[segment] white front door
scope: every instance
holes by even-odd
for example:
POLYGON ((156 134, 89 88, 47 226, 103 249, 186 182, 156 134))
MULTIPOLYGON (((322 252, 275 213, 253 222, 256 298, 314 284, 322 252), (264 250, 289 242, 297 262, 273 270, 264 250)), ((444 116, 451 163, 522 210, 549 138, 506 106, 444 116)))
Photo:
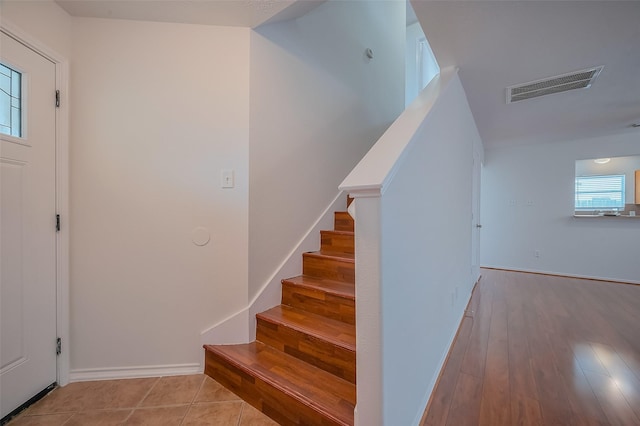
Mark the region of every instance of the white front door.
POLYGON ((0 419, 56 381, 56 198, 55 194, 56 176, 55 64, 7 35, 0 33, 0 153, 0 277, 0 419))

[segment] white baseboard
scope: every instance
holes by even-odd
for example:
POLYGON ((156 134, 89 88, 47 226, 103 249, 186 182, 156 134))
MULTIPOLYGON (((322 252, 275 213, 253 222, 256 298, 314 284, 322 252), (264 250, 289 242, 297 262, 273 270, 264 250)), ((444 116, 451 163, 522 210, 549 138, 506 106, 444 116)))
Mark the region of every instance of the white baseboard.
POLYGON ((640 285, 640 281, 636 280, 623 279, 619 278, 603 277, 559 272, 522 268, 518 268, 502 266, 486 265, 482 265, 481 268, 493 269, 517 272, 529 273, 555 276, 599 281, 619 283, 640 285))
POLYGON ((69 376, 70 382, 75 382, 103 380, 141 378, 198 374, 203 373, 203 368, 201 364, 195 363, 191 364, 157 365, 149 366, 119 367, 96 369, 79 369, 71 370, 69 376))

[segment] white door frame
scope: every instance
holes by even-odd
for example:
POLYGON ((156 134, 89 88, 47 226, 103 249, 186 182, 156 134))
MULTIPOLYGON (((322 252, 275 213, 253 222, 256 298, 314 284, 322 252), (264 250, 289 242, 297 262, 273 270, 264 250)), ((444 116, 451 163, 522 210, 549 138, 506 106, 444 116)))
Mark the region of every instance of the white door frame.
MULTIPOLYGON (((8 35, 18 40, 36 52, 55 63, 56 81, 56 88, 61 92, 60 107, 56 109, 56 209, 61 218, 61 228, 56 237, 56 304, 57 336, 62 339, 62 351, 57 360, 57 383, 62 386, 69 383, 70 358, 69 285, 69 118, 68 92, 69 66, 68 59, 48 47, 5 19, 0 24, 0 29, 8 35)), ((51 102, 55 101, 53 92, 51 102)))

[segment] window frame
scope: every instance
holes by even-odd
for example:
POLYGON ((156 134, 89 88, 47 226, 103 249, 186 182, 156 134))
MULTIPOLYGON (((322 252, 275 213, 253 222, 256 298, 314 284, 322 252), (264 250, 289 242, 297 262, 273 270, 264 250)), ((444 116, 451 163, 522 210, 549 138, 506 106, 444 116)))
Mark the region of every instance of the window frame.
POLYGON ((8 70, 9 75, 3 74, 9 78, 10 84, 10 92, 4 92, 9 98, 9 128, 10 134, 0 129, 0 134, 5 138, 25 139, 26 128, 25 121, 26 74, 18 68, 5 62, 0 62, 0 65, 8 70), (13 126, 13 110, 17 108, 18 122, 16 126, 13 126), (14 93, 14 85, 17 85, 17 97, 14 93), (14 106, 14 100, 17 100, 18 107, 14 106), (13 79, 17 76, 17 83, 13 79))

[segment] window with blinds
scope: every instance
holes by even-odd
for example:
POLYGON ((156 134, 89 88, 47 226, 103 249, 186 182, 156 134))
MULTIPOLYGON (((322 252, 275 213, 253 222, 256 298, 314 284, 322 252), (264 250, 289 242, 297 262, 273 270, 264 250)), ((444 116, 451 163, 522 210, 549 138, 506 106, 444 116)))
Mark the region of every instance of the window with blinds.
POLYGON ((580 176, 575 178, 575 210, 602 210, 623 209, 625 205, 625 175, 606 175, 602 176, 580 176))

